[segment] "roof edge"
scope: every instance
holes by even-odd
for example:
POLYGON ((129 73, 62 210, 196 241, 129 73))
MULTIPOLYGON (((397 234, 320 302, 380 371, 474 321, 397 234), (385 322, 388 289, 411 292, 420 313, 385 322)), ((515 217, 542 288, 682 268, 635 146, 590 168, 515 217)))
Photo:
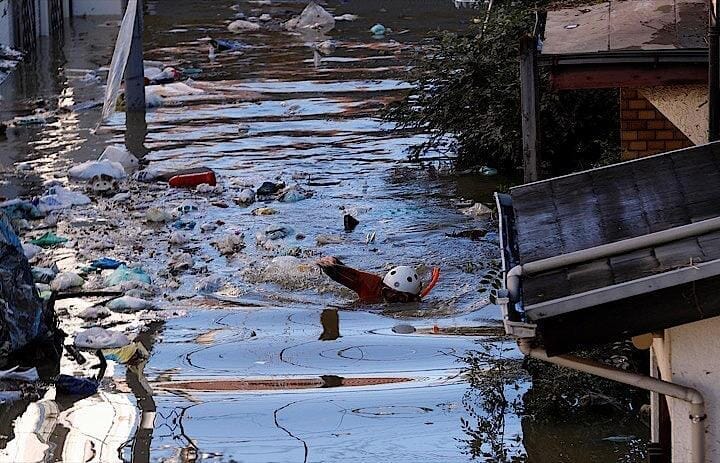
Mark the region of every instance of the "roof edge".
POLYGON ((510 191, 518 190, 528 186, 554 182, 558 180, 586 174, 592 171, 598 171, 616 167, 618 166, 636 163, 641 163, 650 159, 666 155, 670 153, 677 153, 697 150, 704 147, 715 146, 720 151, 720 141, 716 141, 703 144, 690 147, 678 149, 636 159, 629 160, 611 164, 604 166, 588 169, 581 171, 528 183, 526 183, 510 188, 510 191))
POLYGON ((676 286, 720 275, 720 258, 709 262, 694 264, 659 274, 645 277, 557 299, 546 301, 526 307, 525 312, 526 316, 533 321, 556 316, 595 306, 676 286))
POLYGON ((538 54, 539 62, 543 64, 562 65, 607 64, 649 64, 708 63, 708 48, 667 49, 645 50, 623 50, 574 53, 567 53, 547 54, 542 52, 538 54))

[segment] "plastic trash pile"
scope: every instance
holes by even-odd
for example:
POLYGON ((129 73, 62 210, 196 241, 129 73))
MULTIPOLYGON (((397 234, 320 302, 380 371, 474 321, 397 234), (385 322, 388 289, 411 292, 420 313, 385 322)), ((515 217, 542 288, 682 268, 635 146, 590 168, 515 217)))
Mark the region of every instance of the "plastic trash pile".
MULTIPOLYGON (((315 192, 297 178, 279 176, 265 181, 236 180, 229 183, 213 170, 203 167, 181 169, 163 168, 143 163, 122 147, 113 145, 106 148, 97 160, 83 162, 68 168, 65 178, 57 175, 45 184, 45 192, 33 198, 19 198, 0 203, 0 211, 7 215, 6 226, 21 237, 13 248, 16 258, 26 261, 25 286, 39 309, 44 300, 52 299, 53 294, 87 300, 87 305, 67 308, 61 319, 61 327, 67 333, 66 350, 74 349, 78 362, 72 371, 75 376, 81 371, 87 381, 71 380, 72 375, 58 379, 57 388, 69 393, 75 389, 81 395, 95 390, 102 384, 86 363, 79 363, 90 350, 104 351, 126 346, 149 322, 183 314, 176 307, 178 302, 236 290, 236 282, 273 284, 281 288, 307 289, 320 286, 323 279, 313 263, 317 244, 298 231, 295 224, 283 223, 281 209, 303 207, 295 204, 311 199, 315 192), (233 209, 246 211, 250 221, 228 224, 224 220, 235 215, 233 209), (258 252, 246 253, 248 246, 258 252)), ((339 215, 337 225, 339 231, 357 226, 356 219, 339 215)))

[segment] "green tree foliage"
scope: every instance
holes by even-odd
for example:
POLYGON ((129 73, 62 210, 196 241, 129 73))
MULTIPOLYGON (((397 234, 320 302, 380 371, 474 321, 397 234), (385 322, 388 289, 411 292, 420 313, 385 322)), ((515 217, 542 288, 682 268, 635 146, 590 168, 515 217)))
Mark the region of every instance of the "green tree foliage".
MULTIPOLYGON (((414 148, 412 155, 418 158, 431 149, 445 148, 456 154, 458 167, 486 164, 497 166, 508 172, 521 167, 522 144, 520 115, 519 40, 522 35, 532 32, 536 19, 536 4, 496 0, 486 20, 484 10, 467 34, 438 33, 432 45, 416 58, 411 77, 414 87, 404 99, 389 106, 386 112, 386 118, 397 123, 400 128, 429 130, 432 135, 428 141, 414 148)), ((547 67, 541 70, 541 93, 539 123, 541 132, 542 162, 546 174, 564 172, 608 162, 618 155, 618 95, 616 90, 551 91, 547 67)))

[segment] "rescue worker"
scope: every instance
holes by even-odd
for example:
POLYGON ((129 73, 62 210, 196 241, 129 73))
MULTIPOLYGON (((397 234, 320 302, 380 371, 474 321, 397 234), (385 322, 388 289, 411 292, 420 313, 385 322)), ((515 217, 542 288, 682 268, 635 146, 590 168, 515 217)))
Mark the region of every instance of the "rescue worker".
POLYGON ((408 266, 399 266, 393 268, 383 277, 346 266, 342 261, 336 257, 329 256, 318 259, 317 264, 327 276, 357 293, 361 302, 370 303, 399 303, 418 302, 429 293, 438 281, 440 273, 439 268, 433 268, 432 279, 425 288, 415 269, 408 266))

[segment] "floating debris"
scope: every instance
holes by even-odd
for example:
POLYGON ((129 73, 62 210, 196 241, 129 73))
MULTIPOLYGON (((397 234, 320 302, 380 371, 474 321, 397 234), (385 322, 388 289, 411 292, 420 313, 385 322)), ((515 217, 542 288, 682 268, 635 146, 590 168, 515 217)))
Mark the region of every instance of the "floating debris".
POLYGON ((58 236, 51 232, 47 232, 39 238, 31 240, 31 244, 39 246, 43 248, 48 248, 52 247, 68 242, 68 238, 58 236))

